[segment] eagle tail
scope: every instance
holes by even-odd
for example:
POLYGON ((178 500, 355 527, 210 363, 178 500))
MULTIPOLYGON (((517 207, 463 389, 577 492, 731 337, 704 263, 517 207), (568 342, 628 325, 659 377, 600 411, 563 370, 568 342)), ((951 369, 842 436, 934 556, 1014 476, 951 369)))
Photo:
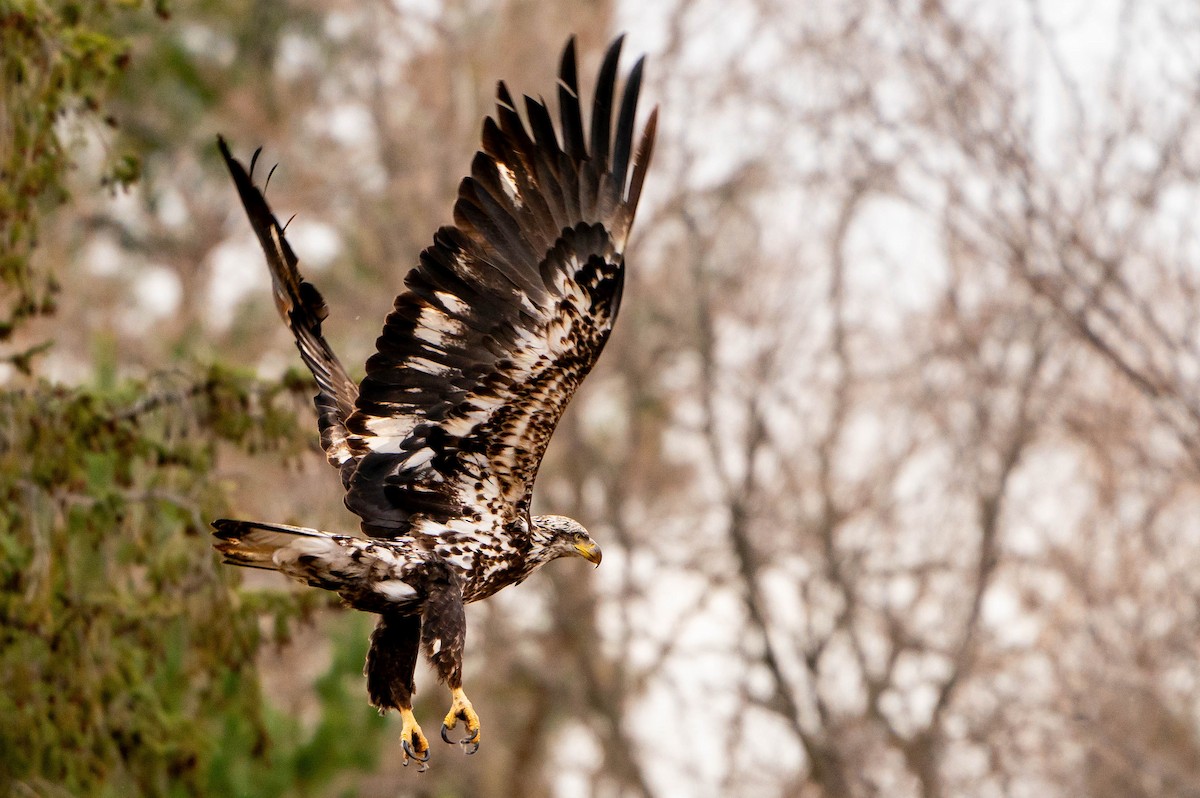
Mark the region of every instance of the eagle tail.
POLYGON ((275 302, 280 314, 292 332, 303 360, 318 384, 319 392, 315 398, 322 443, 331 464, 339 467, 352 458, 344 422, 354 410, 358 389, 323 336, 320 325, 328 315, 328 308, 320 292, 299 273, 297 258, 284 236, 284 230, 271 210, 262 191, 253 183, 253 168, 259 152, 254 154, 248 170, 232 156, 224 139, 218 136, 218 146, 233 179, 246 213, 263 249, 272 277, 275 302))
POLYGON ((234 521, 229 518, 218 518, 212 525, 216 542, 212 544, 228 564, 277 571, 329 590, 346 588, 347 577, 358 575, 365 567, 352 557, 353 544, 347 545, 350 539, 304 527, 294 527, 284 523, 265 523, 257 521, 234 521))
POLYGON ((248 568, 261 568, 277 570, 280 564, 275 557, 276 552, 283 550, 297 540, 310 539, 317 541, 328 540, 333 546, 332 535, 305 527, 293 527, 285 523, 264 523, 256 521, 235 521, 230 518, 219 518, 212 523, 216 540, 213 545, 229 565, 244 565, 248 568))
POLYGON ((274 570, 313 586, 336 592, 354 607, 379 612, 385 607, 394 610, 412 600, 417 594, 414 588, 388 570, 397 562, 384 545, 382 552, 378 542, 344 535, 334 535, 309 528, 280 524, 224 519, 213 522, 216 549, 222 554, 225 563, 246 567, 274 570))

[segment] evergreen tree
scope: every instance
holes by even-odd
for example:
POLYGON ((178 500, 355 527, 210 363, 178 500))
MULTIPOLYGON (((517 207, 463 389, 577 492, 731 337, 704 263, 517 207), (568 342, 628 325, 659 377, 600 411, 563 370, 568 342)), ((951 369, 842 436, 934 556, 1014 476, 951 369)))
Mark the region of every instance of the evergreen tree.
MULTIPOLYGON (((321 710, 315 731, 306 734, 298 721, 265 705, 255 659, 262 644, 287 637, 291 623, 329 599, 314 592, 238 591, 239 572, 219 566, 209 546, 208 520, 229 512, 212 466, 220 450, 292 452, 309 436, 310 420, 293 412, 311 396, 311 385, 293 378, 266 384, 230 368, 191 366, 183 376, 135 381, 117 379, 112 368, 97 368, 95 379, 80 385, 51 384, 39 377, 37 356, 53 343, 28 340, 31 320, 55 313, 57 293, 74 291, 34 257, 40 227, 51 214, 72 214, 67 178, 83 125, 110 122, 104 109, 130 62, 130 41, 119 32, 147 22, 148 9, 135 3, 0 1, 0 54, 4 83, 0 160, 0 340, 12 375, 0 396, 0 775, 0 795, 281 795, 318 793, 333 775, 352 767, 372 768, 384 721, 346 695, 360 679, 363 622, 351 620, 320 689, 321 710)), ((117 151, 105 171, 110 188, 138 180, 139 160, 117 151)))

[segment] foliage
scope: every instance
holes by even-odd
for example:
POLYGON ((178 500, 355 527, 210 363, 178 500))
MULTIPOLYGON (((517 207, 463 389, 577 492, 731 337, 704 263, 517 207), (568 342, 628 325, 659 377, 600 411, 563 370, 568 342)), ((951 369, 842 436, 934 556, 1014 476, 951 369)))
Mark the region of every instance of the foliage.
POLYGON ((0 487, 8 511, 0 520, 3 640, 0 664, 4 686, 0 709, 7 720, 0 732, 5 769, 13 778, 45 780, 82 793, 102 783, 114 794, 166 793, 171 782, 193 787, 197 763, 206 757, 199 728, 212 708, 257 716, 257 692, 247 667, 258 639, 253 618, 235 610, 225 577, 214 574, 200 537, 214 498, 202 483, 213 452, 170 430, 181 421, 216 429, 209 421, 229 414, 223 398, 231 386, 217 378, 190 399, 143 413, 113 397, 49 386, 3 396, 5 426, 0 437, 0 487))
MULTIPOLYGON (((265 798, 327 794, 325 788, 351 770, 371 771, 376 767, 387 721, 364 704, 362 690, 362 653, 372 619, 359 613, 348 613, 340 619, 330 666, 315 684, 321 712, 314 728, 307 732, 296 717, 269 708, 263 717, 273 747, 260 757, 248 757, 245 753, 257 741, 255 725, 232 713, 225 715, 217 751, 209 764, 208 794, 265 798)), ((309 604, 326 598, 310 590, 301 594, 309 604)), ((282 609, 296 606, 289 593, 282 609)), ((272 603, 277 596, 256 594, 272 603)), ((346 794, 330 790, 328 794, 346 794)))
MULTIPOLYGON (((78 2, 70 0, 0 0, 0 75, 4 88, 0 113, 0 342, 6 342, 24 319, 53 312, 60 285, 53 274, 35 272, 29 260, 37 241, 39 218, 47 206, 61 205, 68 197, 65 182, 78 122, 99 117, 113 125, 111 117, 103 117, 102 104, 130 60, 128 42, 110 31, 115 15, 132 13, 141 7, 139 0, 78 2)), ((105 181, 115 186, 127 185, 139 176, 138 158, 122 152, 111 156, 105 181)), ((7 355, 7 359, 28 374, 32 349, 7 355)), ((154 10, 160 15, 166 15, 165 0, 156 0, 154 10)))
MULTIPOLYGON (((319 593, 241 592, 239 571, 219 566, 208 544, 208 521, 228 512, 213 468, 219 452, 296 449, 304 432, 292 413, 294 394, 312 394, 308 380, 266 385, 218 366, 173 386, 160 381, 117 384, 112 369, 101 366, 94 386, 70 387, 36 381, 0 395, 0 653, 0 795, 316 795, 338 772, 369 766, 385 721, 350 692, 360 681, 364 618, 347 624, 328 673, 318 683, 320 705, 314 730, 266 704, 260 690, 256 653, 271 637, 278 643, 331 597, 319 593)), ((130 43, 115 31, 135 28, 141 2, 0 1, 0 56, 4 86, 0 133, 0 342, 16 347, 18 329, 34 316, 54 314, 60 279, 32 260, 40 220, 69 201, 66 185, 83 122, 116 123, 104 112, 130 62, 130 43)), ((139 158, 110 152, 105 183, 121 187, 140 178, 139 158)), ((41 342, 3 357, 25 375, 36 375, 34 356, 48 347, 41 342)), ((162 70, 149 87, 172 84, 174 71, 162 70)))
POLYGON ((314 738, 306 741, 295 719, 265 712, 254 662, 261 639, 259 617, 274 617, 277 637, 326 598, 320 594, 236 593, 237 572, 218 566, 207 545, 207 521, 222 512, 220 492, 209 477, 221 445, 257 448, 285 445, 295 427, 280 388, 265 389, 241 375, 214 369, 201 381, 183 390, 155 393, 135 384, 113 393, 45 385, 0 396, 0 495, 7 510, 0 518, 0 685, 0 779, 46 794, 54 787, 86 795, 284 795, 319 784, 347 765, 372 765, 356 745, 371 739, 383 721, 346 694, 346 674, 359 674, 363 631, 340 653, 320 686, 323 708, 314 738))

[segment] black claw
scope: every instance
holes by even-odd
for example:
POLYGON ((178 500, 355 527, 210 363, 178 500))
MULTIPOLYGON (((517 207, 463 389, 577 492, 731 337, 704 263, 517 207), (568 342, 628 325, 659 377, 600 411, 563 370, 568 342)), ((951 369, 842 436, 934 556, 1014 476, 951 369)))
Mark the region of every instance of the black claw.
MULTIPOLYGON (((479 750, 480 744, 479 740, 480 734, 480 730, 476 729, 471 732, 469 736, 457 742, 462 746, 466 755, 473 755, 479 750)), ((441 736, 444 742, 448 744, 454 744, 454 741, 449 736, 450 728, 443 724, 441 731, 441 736)))
MULTIPOLYGON (((428 762, 430 755, 430 750, 426 750, 423 757, 418 755, 411 743, 407 738, 402 741, 402 747, 407 756, 421 764, 422 762, 422 767, 418 769, 423 773, 425 769, 423 763, 428 762)), ((409 765, 407 757, 402 764, 406 767, 409 765)))
POLYGON ((459 741, 466 755, 472 755, 476 753, 480 746, 479 737, 480 739, 480 729, 476 728, 469 736, 459 741))

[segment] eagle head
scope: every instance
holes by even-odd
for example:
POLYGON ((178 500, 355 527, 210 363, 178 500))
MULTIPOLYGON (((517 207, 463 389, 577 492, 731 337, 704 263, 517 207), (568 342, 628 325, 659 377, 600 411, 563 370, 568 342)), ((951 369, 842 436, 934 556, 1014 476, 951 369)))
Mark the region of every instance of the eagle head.
POLYGON ((582 557, 598 567, 603 556, 600 548, 581 524, 570 518, 557 515, 541 515, 532 517, 534 541, 544 550, 546 560, 573 555, 582 557))

